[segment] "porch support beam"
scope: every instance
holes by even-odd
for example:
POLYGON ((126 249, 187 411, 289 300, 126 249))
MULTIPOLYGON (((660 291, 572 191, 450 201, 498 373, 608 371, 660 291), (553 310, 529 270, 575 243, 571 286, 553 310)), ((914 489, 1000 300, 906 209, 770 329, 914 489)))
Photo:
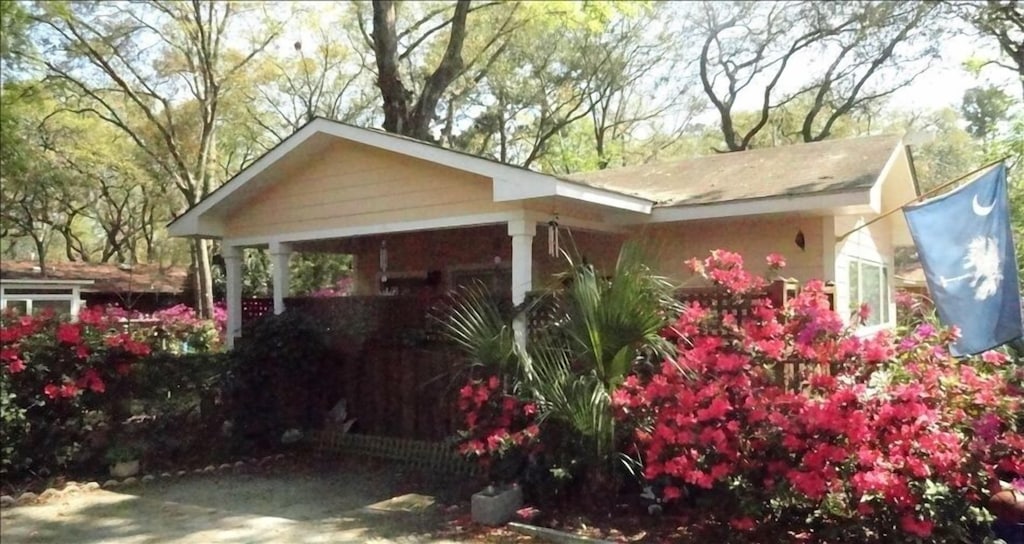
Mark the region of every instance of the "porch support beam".
POLYGON ((518 305, 524 302, 527 294, 532 288, 532 246, 536 228, 536 222, 522 219, 508 221, 508 233, 511 238, 512 252, 512 298, 513 304, 518 305))
POLYGON ((233 347, 234 339, 241 335, 242 315, 241 301, 242 297, 242 248, 235 246, 223 245, 221 253, 225 263, 226 285, 227 324, 226 345, 229 350, 233 347))
POLYGON ((283 313, 285 309, 284 299, 289 293, 290 286, 289 263, 292 251, 291 245, 283 242, 271 242, 269 245, 269 251, 271 256, 273 288, 274 315, 283 313))

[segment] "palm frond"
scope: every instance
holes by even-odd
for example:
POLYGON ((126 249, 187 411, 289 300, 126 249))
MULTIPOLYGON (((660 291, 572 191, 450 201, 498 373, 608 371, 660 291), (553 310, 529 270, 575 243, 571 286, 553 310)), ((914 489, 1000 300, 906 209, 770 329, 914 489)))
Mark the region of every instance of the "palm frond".
POLYGON ((508 370, 514 359, 514 335, 509 314, 503 311, 497 298, 481 283, 477 282, 453 292, 448 308, 437 320, 441 325, 441 334, 461 348, 470 360, 470 364, 490 367, 496 370, 508 370))

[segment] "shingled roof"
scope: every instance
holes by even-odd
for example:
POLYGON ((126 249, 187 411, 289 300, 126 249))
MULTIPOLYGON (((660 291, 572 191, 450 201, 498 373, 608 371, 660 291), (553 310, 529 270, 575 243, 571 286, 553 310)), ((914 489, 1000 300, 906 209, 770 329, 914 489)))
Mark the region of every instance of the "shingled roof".
POLYGON ((23 280, 93 280, 93 283, 82 287, 82 292, 119 293, 150 293, 181 294, 186 286, 188 274, 184 267, 169 267, 163 268, 157 265, 136 265, 132 267, 122 267, 112 264, 102 264, 78 262, 60 262, 46 265, 46 275, 39 271, 38 262, 28 261, 3 261, 0 265, 0 279, 23 280))
POLYGON ((901 141, 901 136, 884 135, 792 145, 712 155, 694 158, 573 174, 570 178, 595 187, 652 200, 660 207, 684 206, 777 197, 862 191, 871 188, 901 141))

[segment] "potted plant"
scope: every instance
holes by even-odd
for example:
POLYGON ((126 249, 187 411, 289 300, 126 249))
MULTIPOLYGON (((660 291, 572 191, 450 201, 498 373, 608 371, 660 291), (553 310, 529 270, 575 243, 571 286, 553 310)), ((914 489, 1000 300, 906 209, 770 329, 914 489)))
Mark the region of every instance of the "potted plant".
POLYGON ((119 478, 125 478, 138 474, 140 467, 140 462, 144 449, 141 444, 134 442, 116 443, 107 450, 105 457, 109 465, 111 477, 119 478))

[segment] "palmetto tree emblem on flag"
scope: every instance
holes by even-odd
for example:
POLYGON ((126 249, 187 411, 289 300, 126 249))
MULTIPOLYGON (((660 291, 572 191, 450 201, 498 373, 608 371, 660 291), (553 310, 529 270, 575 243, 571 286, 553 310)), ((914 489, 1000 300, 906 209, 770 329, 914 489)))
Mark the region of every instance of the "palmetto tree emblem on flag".
POLYGON ((951 283, 970 279, 970 285, 974 290, 974 299, 980 301, 985 300, 996 294, 1003 279, 1003 276, 998 244, 995 238, 980 236, 972 239, 968 245, 966 254, 963 260, 964 268, 970 272, 950 278, 939 277, 943 287, 948 287, 951 283))

